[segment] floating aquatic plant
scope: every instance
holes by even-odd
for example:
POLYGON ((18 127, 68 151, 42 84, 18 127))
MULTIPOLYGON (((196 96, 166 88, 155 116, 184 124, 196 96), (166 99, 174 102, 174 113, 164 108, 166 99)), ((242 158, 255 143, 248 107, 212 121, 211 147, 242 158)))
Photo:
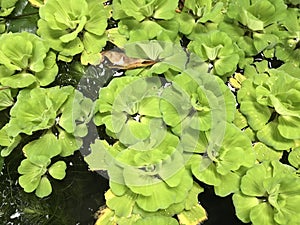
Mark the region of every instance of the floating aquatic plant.
POLYGON ((7 86, 13 88, 23 88, 35 84, 39 86, 46 86, 53 82, 57 74, 58 70, 55 53, 49 50, 49 47, 46 41, 35 35, 27 32, 20 33, 11 33, 0 35, 0 82, 3 86, 7 86))
POLYGON ((202 59, 209 62, 212 66, 211 72, 220 76, 230 76, 236 70, 239 60, 238 47, 226 33, 218 31, 213 31, 209 33, 203 33, 198 35, 196 40, 192 41, 188 46, 188 48, 202 59))
POLYGON ((70 0, 62 2, 58 0, 50 0, 40 7, 39 13, 41 18, 38 22, 38 34, 49 43, 50 47, 58 52, 58 59, 65 61, 70 62, 74 55, 81 54, 81 63, 85 65, 89 63, 92 64, 99 62, 101 56, 100 52, 106 43, 105 28, 106 30, 108 13, 101 1, 93 0, 94 1, 80 0, 72 1, 70 0))
POLYGON ((297 206, 299 202, 299 198, 300 182, 299 178, 296 174, 294 168, 284 165, 277 161, 266 161, 257 165, 247 171, 245 176, 241 179, 241 191, 233 195, 233 201, 236 209, 237 215, 242 221, 246 223, 251 221, 254 225, 259 224, 293 224, 299 222, 299 209, 297 206))
POLYGON ((257 133, 258 139, 268 145, 278 150, 283 150, 291 148, 295 145, 294 141, 300 138, 297 131, 299 128, 299 111, 298 107, 299 97, 299 79, 288 74, 282 71, 271 71, 270 76, 262 75, 253 79, 247 79, 242 83, 242 87, 238 93, 238 100, 241 105, 240 111, 246 115, 249 124, 257 133), (281 84, 284 83, 291 88, 287 91, 281 84))
POLYGON ((21 141, 21 135, 32 135, 37 131, 48 131, 39 138, 28 143, 23 147, 23 151, 26 158, 22 162, 19 168, 19 173, 23 175, 20 178, 20 184, 26 192, 33 192, 36 188, 36 195, 40 197, 44 197, 50 194, 52 190, 49 180, 45 175, 47 171, 54 179, 62 179, 65 175, 64 171, 66 167, 63 161, 50 165, 52 158, 56 156, 66 157, 71 155, 83 145, 81 138, 87 134, 87 124, 89 121, 93 104, 91 100, 83 97, 82 94, 75 90, 70 86, 60 88, 56 87, 45 89, 41 88, 27 89, 22 89, 18 95, 17 100, 10 112, 11 119, 0 131, 0 145, 2 146, 1 153, 2 156, 8 156, 21 141))

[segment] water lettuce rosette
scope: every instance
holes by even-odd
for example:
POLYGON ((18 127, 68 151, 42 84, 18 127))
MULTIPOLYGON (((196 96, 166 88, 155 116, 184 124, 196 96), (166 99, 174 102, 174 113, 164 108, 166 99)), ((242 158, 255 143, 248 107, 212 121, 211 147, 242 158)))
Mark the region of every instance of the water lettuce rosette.
POLYGON ((58 52, 58 59, 65 61, 70 62, 74 55, 81 54, 81 63, 85 65, 89 63, 92 64, 99 63, 101 56, 100 52, 106 43, 106 35, 104 34, 107 26, 108 13, 101 1, 93 0, 69 0, 65 1, 53 0, 48 0, 39 10, 40 19, 38 22, 38 28, 37 33, 49 43, 50 47, 58 52))
POLYGON ((41 136, 25 144, 22 150, 26 158, 22 162, 19 168, 19 173, 23 175, 20 178, 20 184, 26 192, 31 192, 36 189, 37 196, 44 197, 50 194, 52 190, 49 179, 45 175, 47 171, 54 179, 64 179, 66 166, 63 161, 51 165, 51 159, 56 156, 60 156, 64 157, 72 155, 82 144, 81 138, 87 134, 87 124, 90 120, 93 103, 90 99, 83 97, 83 95, 70 86, 60 88, 58 86, 50 88, 44 88, 22 89, 17 96, 17 100, 10 111, 11 120, 0 130, 0 145, 2 146, 1 153, 2 156, 8 156, 20 142, 22 136, 26 135, 29 136, 38 134, 39 131, 41 136))
POLYGON ((238 47, 226 33, 219 31, 210 31, 212 32, 199 34, 196 39, 189 43, 188 48, 191 51, 195 53, 202 59, 208 62, 212 65, 211 73, 221 76, 231 76, 236 69, 239 61, 238 47))
POLYGON ((158 210, 154 212, 148 212, 141 209, 138 205, 134 203, 135 198, 131 195, 127 193, 121 196, 114 195, 112 191, 108 190, 105 195, 105 197, 108 203, 106 208, 101 211, 101 216, 97 219, 96 225, 108 225, 112 221, 116 223, 121 225, 132 224, 165 224, 198 224, 207 219, 206 213, 202 206, 198 202, 198 194, 202 192, 203 190, 198 184, 194 182, 193 185, 186 198, 183 202, 173 204, 166 209, 158 210), (177 215, 179 222, 172 217, 177 215), (125 205, 128 207, 121 207, 125 205))
POLYGON ((27 32, 23 32, 21 33, 10 33, 1 35, 0 40, 0 84, 13 88, 22 88, 27 87, 33 84, 37 84, 39 86, 46 86, 54 81, 58 71, 58 68, 56 62, 56 56, 54 52, 50 51, 49 47, 46 41, 35 35, 27 32))
POLYGON ((241 179, 241 190, 233 195, 233 201, 238 218, 245 223, 251 222, 255 225, 263 224, 270 225, 297 224, 300 218, 299 217, 300 213, 299 209, 300 195, 299 197, 300 185, 300 180, 296 173, 296 170, 292 167, 283 164, 278 161, 267 161, 256 165, 247 171, 245 176, 241 179))
MULTIPOLYGON (((105 195, 109 209, 113 210, 114 215, 124 220, 129 218, 133 219, 135 214, 139 217, 160 216, 171 216, 182 213, 182 218, 188 220, 192 218, 187 218, 187 214, 193 215, 193 219, 198 219, 206 216, 202 208, 197 203, 197 195, 204 190, 194 183, 190 172, 185 168, 184 161, 180 147, 178 148, 179 138, 168 132, 161 144, 151 149, 139 150, 126 147, 118 142, 113 145, 109 145, 106 141, 100 140, 96 140, 95 144, 91 145, 91 154, 85 157, 85 161, 88 163, 91 170, 106 170, 110 179, 110 189, 105 195), (199 216, 199 211, 202 212, 199 216)), ((104 217, 99 219, 104 224, 104 217)))
POLYGON ((248 123, 253 130, 257 131, 257 136, 259 140, 277 150, 283 150, 291 148, 295 146, 295 141, 300 139, 299 133, 300 125, 300 110, 299 106, 300 86, 300 80, 297 78, 283 71, 276 71, 272 70, 269 75, 259 75, 251 79, 247 79, 242 83, 242 87, 238 93, 238 101, 240 104, 240 111, 247 117, 248 123))
POLYGON ((159 95, 161 84, 160 79, 156 77, 142 79, 138 77, 121 77, 111 81, 107 87, 100 89, 99 94, 99 98, 96 104, 94 121, 96 125, 105 125, 107 133, 114 138, 119 139, 122 144, 129 145, 137 145, 147 141, 159 142, 163 137, 165 129, 159 107, 160 98, 159 95))
POLYGON ((169 126, 173 128, 173 132, 177 133, 186 128, 187 127, 202 131, 207 131, 214 128, 217 121, 226 121, 231 122, 234 117, 234 112, 235 104, 234 97, 226 85, 222 81, 222 80, 216 77, 212 77, 208 74, 202 74, 199 76, 198 72, 194 74, 188 72, 188 71, 172 77, 169 77, 171 83, 172 84, 165 88, 162 94, 162 99, 160 103, 160 107, 165 123, 169 126))
POLYGON ((221 31, 226 32, 238 45, 241 49, 245 52, 246 56, 253 56, 266 49, 274 48, 272 47, 280 41, 274 31, 279 30, 278 24, 280 24, 286 16, 286 6, 283 0, 276 0, 272 1, 268 0, 263 1, 257 0, 252 1, 246 0, 240 1, 230 1, 227 11, 227 14, 223 22, 218 27, 221 31))
MULTIPOLYGON (((225 196, 239 190, 240 181, 242 174, 239 170, 243 168, 249 168, 255 163, 255 155, 251 145, 251 140, 236 127, 230 123, 226 123, 226 127, 225 134, 221 143, 216 145, 211 148, 206 148, 207 151, 192 155, 188 162, 188 163, 194 176, 199 180, 203 182, 214 186, 216 194, 220 196, 225 196), (247 155, 247 157, 243 156, 247 155)), ((207 132, 208 143, 215 141, 209 137, 215 137, 207 132)))
POLYGON ((170 0, 163 1, 155 0, 146 0, 142 1, 128 0, 118 0, 113 2, 113 18, 116 20, 121 20, 118 24, 118 30, 120 34, 125 36, 130 42, 137 41, 149 40, 153 39, 162 40, 169 40, 173 41, 177 40, 178 35, 179 25, 177 21, 173 19, 175 16, 175 10, 177 7, 177 2, 170 0))

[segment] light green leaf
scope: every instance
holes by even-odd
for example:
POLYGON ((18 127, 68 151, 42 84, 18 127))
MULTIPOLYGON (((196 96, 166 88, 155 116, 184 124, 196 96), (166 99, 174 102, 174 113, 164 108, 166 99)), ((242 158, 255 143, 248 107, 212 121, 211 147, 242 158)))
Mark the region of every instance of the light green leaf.
POLYGON ((52 165, 51 166, 48 170, 49 174, 54 178, 60 180, 62 180, 66 175, 66 171, 65 171, 67 167, 65 162, 63 161, 59 161, 57 162, 52 165))
POLYGON ((37 173, 31 173, 29 174, 25 174, 21 176, 20 176, 18 180, 20 185, 24 190, 24 191, 28 193, 32 192, 37 188, 39 184, 41 179, 41 175, 37 173))
POLYGON ((199 224, 208 219, 207 216, 207 214, 205 210, 201 205, 197 204, 196 204, 189 210, 185 210, 177 215, 179 220, 180 224, 191 225, 195 224, 199 224))
MULTIPOLYGON (((0 90, 0 111, 1 111, 13 105, 14 104, 14 100, 12 96, 11 91, 10 89, 4 89, 4 90, 0 90)), ((1 85, 0 88, 1 89, 1 85)))
POLYGON ((278 117, 278 130, 281 135, 285 138, 290 139, 300 139, 299 128, 300 130, 300 118, 298 117, 293 116, 289 116, 282 115, 278 117))
POLYGON ((239 190, 240 182, 241 177, 236 173, 231 172, 222 177, 222 182, 219 186, 215 186, 214 188, 216 195, 223 197, 224 197, 232 193, 236 193, 239 190))
POLYGON ((23 88, 28 86, 32 84, 36 81, 36 79, 32 74, 28 73, 21 73, 8 77, 0 78, 0 81, 2 85, 11 87, 12 88, 23 88))
POLYGON ((279 132, 278 129, 278 122, 274 121, 272 121, 266 125, 260 130, 257 132, 257 136, 259 140, 265 144, 270 146, 277 150, 285 150, 290 148, 294 146, 294 141, 289 139, 284 138, 279 132))
POLYGON ((276 224, 276 223, 273 218, 274 218, 274 213, 272 207, 267 203, 260 203, 251 210, 250 214, 250 218, 253 223, 253 224, 257 224, 272 225, 276 224))
POLYGON ((279 151, 277 151, 271 148, 260 142, 258 142, 254 144, 253 150, 255 151, 256 155, 256 159, 260 162, 272 160, 279 160, 282 156, 283 152, 279 151))
POLYGON ((291 165, 299 169, 300 167, 300 147, 298 147, 294 149, 289 153, 288 160, 291 165))
POLYGON ((43 198, 46 197, 51 194, 52 190, 52 187, 49 180, 46 176, 43 176, 41 179, 39 184, 37 188, 36 189, 35 193, 39 198, 43 198))
POLYGON ((94 171, 97 170, 107 170, 109 167, 108 161, 105 160, 109 159, 108 157, 108 150, 110 147, 108 143, 106 141, 96 140, 94 144, 91 145, 91 153, 88 155, 84 157, 85 163, 86 161, 89 166, 90 170, 94 171))
POLYGON ((132 214, 133 207, 135 203, 135 200, 137 195, 129 191, 127 191, 124 195, 120 196, 115 196, 111 190, 108 190, 105 194, 106 203, 108 207, 114 210, 116 215, 120 217, 130 217, 132 214))
POLYGON ((24 146, 23 150, 25 154, 29 157, 37 155, 42 155, 47 156, 50 158, 51 158, 60 154, 62 150, 59 141, 54 134, 50 131, 38 139, 31 142, 24 146))
POLYGON ((61 146, 62 152, 61 150, 60 156, 64 157, 69 156, 74 154, 74 152, 80 148, 82 144, 82 140, 73 136, 73 135, 68 133, 63 130, 60 130, 58 140, 61 146))
POLYGON ((266 195, 266 192, 263 185, 264 181, 272 175, 266 171, 266 167, 268 167, 268 164, 259 164, 261 165, 256 165, 247 171, 246 175, 242 177, 241 184, 241 189, 242 193, 246 195, 255 197, 257 196, 261 196, 261 197, 266 195))
POLYGON ((244 195, 240 193, 234 193, 232 199, 233 199, 233 203, 235 208, 237 217, 243 222, 246 223, 250 222, 250 213, 253 207, 257 206, 259 204, 259 200, 257 198, 244 195))

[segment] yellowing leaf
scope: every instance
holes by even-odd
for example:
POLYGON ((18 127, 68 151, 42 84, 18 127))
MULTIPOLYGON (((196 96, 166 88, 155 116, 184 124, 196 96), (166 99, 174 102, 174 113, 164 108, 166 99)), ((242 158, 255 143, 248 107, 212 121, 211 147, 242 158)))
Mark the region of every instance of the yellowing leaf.
POLYGON ((96 225, 117 225, 116 221, 114 219, 114 212, 108 208, 104 208, 106 209, 101 210, 97 220, 95 224, 96 225))
POLYGON ((107 59, 110 67, 112 68, 127 69, 133 69, 141 67, 145 67, 150 66, 156 63, 156 61, 150 60, 141 59, 137 58, 132 58, 127 56, 124 52, 114 51, 104 51, 103 53, 102 51, 103 60, 107 59))
POLYGON ((201 223, 206 220, 207 220, 207 215, 205 210, 201 205, 197 204, 189 210, 186 210, 177 215, 180 222, 180 224, 189 225, 197 225, 201 223))
POLYGON ((33 7, 37 7, 38 8, 42 6, 42 4, 43 6, 46 1, 47 0, 45 0, 28 0, 31 4, 33 7))

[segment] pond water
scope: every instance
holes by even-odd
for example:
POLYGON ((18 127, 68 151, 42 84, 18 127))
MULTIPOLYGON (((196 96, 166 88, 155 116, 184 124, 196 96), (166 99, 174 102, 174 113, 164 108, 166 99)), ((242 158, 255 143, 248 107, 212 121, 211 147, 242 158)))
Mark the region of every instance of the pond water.
MULTIPOLYGON (((16 180, 18 174, 11 172, 17 159, 16 157, 11 157, 5 167, 0 176, 0 225, 93 225, 95 221, 94 217, 99 207, 105 204, 104 194, 108 187, 108 181, 97 173, 89 172, 85 163, 84 163, 81 155, 77 153, 73 156, 66 159, 69 166, 67 171, 68 175, 63 181, 54 183, 53 192, 50 197, 41 200, 34 195, 25 193, 19 186, 16 180)), ((203 223, 206 225, 222 225, 233 224, 237 225, 242 224, 236 217, 230 196, 225 198, 218 197, 214 195, 213 188, 209 186, 201 184, 205 188, 205 192, 199 195, 199 200, 208 213, 209 220, 203 223)))

